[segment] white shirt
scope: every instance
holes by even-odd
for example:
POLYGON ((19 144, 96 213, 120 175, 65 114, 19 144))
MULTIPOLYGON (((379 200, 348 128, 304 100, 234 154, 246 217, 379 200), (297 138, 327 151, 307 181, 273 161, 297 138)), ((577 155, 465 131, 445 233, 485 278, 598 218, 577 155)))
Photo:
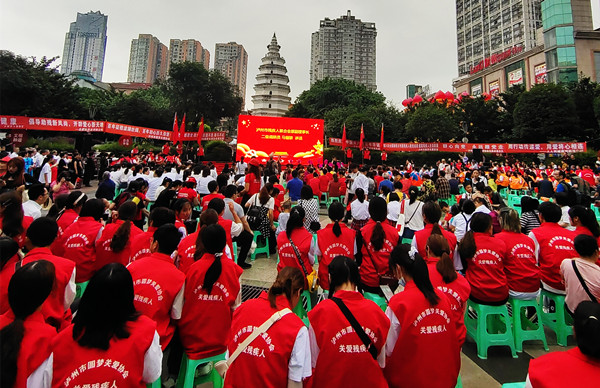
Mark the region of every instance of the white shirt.
POLYGON ((410 204, 410 200, 406 199, 404 204, 405 226, 410 229, 414 231, 418 231, 424 228, 423 216, 422 211, 423 203, 417 200, 412 204, 410 204))
POLYGON ((457 241, 461 241, 464 236, 468 230, 470 230, 470 221, 472 214, 460 213, 451 219, 450 224, 455 227, 454 233, 457 239, 457 241))
POLYGON ((35 167, 39 167, 42 165, 44 158, 44 156, 39 153, 36 153, 33 157, 33 161, 35 165, 35 167))
POLYGON ((238 162, 236 165, 235 169, 235 173, 236 175, 245 174, 245 172, 247 167, 247 163, 238 162))
POLYGON ((52 177, 51 179, 52 174, 51 173, 51 169, 50 165, 47 163, 42 167, 39 178, 39 182, 48 186, 51 182, 52 177))
POLYGON ((147 198, 151 201, 155 201, 157 197, 157 190, 158 188, 161 184, 164 178, 162 176, 160 177, 153 177, 148 180, 148 189, 146 194, 147 198))
POLYGON ((570 209, 570 207, 568 206, 564 206, 560 208, 562 213, 559 223, 563 223, 569 225, 564 228, 571 231, 575 231, 576 228, 570 224, 570 217, 568 213, 570 209))
POLYGON ((351 190, 354 192, 359 188, 363 189, 366 195, 369 191, 369 178, 367 178, 364 174, 360 173, 359 173, 357 177, 354 180, 352 184, 351 190))
POLYGON ((306 378, 312 376, 312 370, 311 353, 308 329, 304 326, 302 326, 299 331, 296 337, 288 365, 288 379, 297 382, 301 382, 306 378))
MULTIPOLYGON (((262 206, 258 197, 259 197, 259 193, 252 195, 248 200, 248 201, 251 205, 262 206)), ((274 210, 274 198, 271 196, 265 206, 270 210, 274 210)))
POLYGON ((474 212, 475 213, 479 213, 490 214, 491 212, 485 205, 481 205, 477 207, 476 208, 474 212))
POLYGON ((197 179, 197 191, 199 194, 206 195, 210 194, 210 192, 207 187, 208 183, 215 180, 212 176, 208 175, 210 176, 205 177, 201 177, 197 179))
POLYGON ((242 207, 230 198, 226 198, 224 199, 225 205, 225 211, 223 217, 225 219, 229 220, 234 221, 234 219, 229 208, 229 203, 233 203, 235 213, 236 213, 241 220, 245 215, 242 207))
POLYGON ((29 200, 22 204, 23 212, 24 210, 24 215, 27 216, 32 217, 34 220, 40 217, 41 217, 41 210, 42 206, 36 202, 30 199, 31 200, 29 200))
POLYGON ((388 203, 387 208, 388 213, 387 217, 389 220, 397 222, 400 213, 401 207, 401 203, 397 201, 392 201, 388 203))
POLYGON ((362 203, 358 200, 354 200, 351 204, 351 214, 353 219, 358 220, 365 220, 370 218, 370 215, 368 210, 369 206, 369 202, 365 199, 362 203))

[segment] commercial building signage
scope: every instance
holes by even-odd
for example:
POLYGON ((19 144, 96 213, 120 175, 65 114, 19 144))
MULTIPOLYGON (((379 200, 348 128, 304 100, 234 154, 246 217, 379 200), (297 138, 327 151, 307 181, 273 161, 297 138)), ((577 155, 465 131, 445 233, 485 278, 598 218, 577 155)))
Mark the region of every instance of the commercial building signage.
POLYGON ((544 63, 545 64, 541 64, 534 67, 535 79, 535 84, 538 84, 547 83, 547 79, 546 64, 544 63))
POLYGON ((519 68, 509 72, 508 76, 509 80, 509 85, 511 86, 516 85, 523 84, 523 72, 522 68, 519 68))
POLYGON ((522 52, 524 49, 522 45, 518 45, 520 46, 515 46, 504 51, 498 54, 494 54, 486 58, 481 61, 476 65, 471 68, 470 74, 474 74, 487 68, 490 66, 494 65, 522 52))
POLYGON ((499 80, 497 80, 489 83, 489 91, 490 95, 495 96, 499 96, 500 86, 499 80))

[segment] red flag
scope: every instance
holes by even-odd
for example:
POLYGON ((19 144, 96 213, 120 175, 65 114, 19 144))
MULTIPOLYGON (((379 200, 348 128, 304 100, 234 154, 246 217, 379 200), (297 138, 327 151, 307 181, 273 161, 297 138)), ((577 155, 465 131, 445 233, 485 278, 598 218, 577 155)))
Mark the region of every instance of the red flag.
POLYGON ((380 143, 379 147, 381 152, 382 151, 384 150, 384 127, 382 122, 381 134, 380 143))
POLYGON ((184 112, 184 114, 179 131, 178 140, 182 145, 183 145, 185 130, 185 119, 186 115, 184 112))
POLYGON ((361 125, 361 129, 360 138, 359 149, 362 151, 364 147, 364 131, 362 123, 361 125))
POLYGON ((204 120, 202 116, 201 120, 201 124, 200 122, 197 138, 197 141, 200 146, 201 146, 201 143, 204 131, 204 120))
POLYGON ((178 130, 177 117, 177 113, 175 113, 174 119, 172 132, 171 135, 171 139, 170 139, 173 144, 177 143, 178 139, 178 130))
POLYGON ((346 149, 347 145, 346 134, 345 122, 343 127, 342 144, 342 150, 346 149))

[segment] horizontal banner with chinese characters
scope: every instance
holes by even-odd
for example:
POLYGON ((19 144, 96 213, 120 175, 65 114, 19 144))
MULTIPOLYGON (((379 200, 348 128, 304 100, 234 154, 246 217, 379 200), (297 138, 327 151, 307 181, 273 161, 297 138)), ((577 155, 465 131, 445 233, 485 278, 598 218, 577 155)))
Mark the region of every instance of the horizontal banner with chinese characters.
MULTIPOLYGON (((480 149, 484 152, 491 153, 565 153, 584 152, 587 150, 586 143, 582 142, 562 142, 560 143, 526 144, 488 143, 384 143, 384 150, 390 152, 419 152, 428 151, 451 152, 472 152, 473 149, 480 149)), ((377 142, 364 142, 365 148, 373 150, 379 150, 380 144, 377 142)), ((329 138, 329 146, 341 146, 342 142, 340 138, 329 138)), ((351 140, 347 140, 347 146, 353 148, 358 148, 360 141, 351 140)))
MULTIPOLYGON (((70 131, 85 132, 102 132, 121 135, 168 141, 170 140, 171 131, 141 127, 117 123, 101 121, 43 118, 20 116, 0 116, 0 129, 13 130, 19 129, 24 130, 70 131)), ((204 132, 202 138, 203 141, 214 140, 224 140, 227 132, 204 132)), ((197 132, 186 132, 184 135, 184 141, 196 141, 197 137, 197 132)))

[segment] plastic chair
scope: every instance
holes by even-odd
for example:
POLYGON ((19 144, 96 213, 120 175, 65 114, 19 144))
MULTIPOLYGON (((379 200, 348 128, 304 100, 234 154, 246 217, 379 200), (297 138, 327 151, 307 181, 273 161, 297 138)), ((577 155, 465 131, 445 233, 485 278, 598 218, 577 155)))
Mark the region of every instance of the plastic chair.
POLYGON ((237 262, 238 251, 237 246, 237 242, 232 242, 233 253, 232 251, 232 253, 234 262, 237 262))
POLYGON ((565 310, 565 296, 552 293, 542 289, 540 304, 542 304, 542 312, 541 316, 543 324, 548 327, 556 333, 558 346, 567 346, 567 337, 573 335, 573 326, 569 324, 571 320, 565 310), (550 312, 545 303, 544 304, 544 299, 551 300, 554 302, 555 308, 555 312, 550 312))
POLYGON ((256 259, 256 255, 263 253, 266 254, 267 258, 271 257, 270 256, 269 251, 269 240, 268 236, 264 236, 265 242, 264 246, 259 246, 257 241, 257 237, 262 235, 260 231, 254 231, 253 234, 253 241, 256 243, 256 247, 254 251, 251 255, 251 261, 253 261, 256 259))
POLYGON ((526 386, 526 382, 516 382, 514 383, 506 383, 502 385, 502 388, 523 388, 526 386))
POLYGON ((309 325, 308 316, 307 317, 308 312, 312 310, 312 305, 311 294, 308 290, 304 290, 301 294, 300 299, 293 311, 305 324, 307 326, 309 325), (306 301, 306 308, 303 306, 306 301))
POLYGON ((515 340, 516 352, 523 352, 523 342, 531 340, 542 340, 545 351, 549 350, 546 339, 542 322, 539 318, 542 316, 542 310, 536 299, 524 300, 509 297, 509 302, 512 307, 512 321, 513 333, 515 340), (526 313, 527 307, 535 307, 538 318, 538 322, 536 325, 526 317, 526 313), (527 329, 529 326, 530 330, 527 329))
POLYGON ((364 292, 364 296, 365 298, 374 302, 385 312, 387 308, 387 302, 385 298, 377 294, 372 293, 368 292, 364 292))
POLYGON ((459 373, 457 380, 457 382, 455 388, 463 388, 461 376, 459 373))
POLYGON ((482 305, 476 303, 469 299, 467 303, 467 308, 465 312, 465 325, 467 329, 467 334, 473 338, 477 345, 478 357, 482 359, 487 359, 488 348, 491 346, 509 346, 513 358, 517 358, 508 310, 506 305, 496 306, 482 305), (471 308, 478 314, 476 319, 469 317, 469 308, 471 308), (488 332, 491 328, 492 333, 488 332), (503 324, 504 328, 499 326, 503 324), (503 322, 498 318, 502 318, 503 322))
POLYGON ((76 284, 76 292, 75 297, 77 298, 81 298, 86 289, 88 284, 89 284, 89 281, 85 281, 87 282, 77 283, 76 284))
POLYGON ((161 388, 161 380, 160 376, 157 380, 152 383, 148 384, 147 383, 147 388, 161 388))
POLYGON ((328 208, 334 201, 342 202, 342 197, 328 197, 326 206, 327 204, 328 208))
POLYGON ((319 202, 320 205, 325 205, 326 207, 328 206, 329 196, 327 192, 323 192, 319 202), (324 199, 323 200, 323 195, 326 198, 324 199))
MULTIPOLYGON (((313 238, 313 242, 316 248, 317 244, 317 235, 316 233, 312 233, 313 238)), ((314 259, 315 260, 314 264, 318 264, 318 259, 316 255, 315 254, 314 259)))
POLYGON ((223 380, 214 367, 214 362, 224 360, 226 353, 220 354, 216 356, 195 360, 189 359, 185 352, 184 352, 179 373, 177 380, 177 388, 191 388, 201 384, 211 382, 214 388, 223 388, 223 380), (210 369, 211 370, 195 379, 195 373, 199 366, 210 363, 210 369))

